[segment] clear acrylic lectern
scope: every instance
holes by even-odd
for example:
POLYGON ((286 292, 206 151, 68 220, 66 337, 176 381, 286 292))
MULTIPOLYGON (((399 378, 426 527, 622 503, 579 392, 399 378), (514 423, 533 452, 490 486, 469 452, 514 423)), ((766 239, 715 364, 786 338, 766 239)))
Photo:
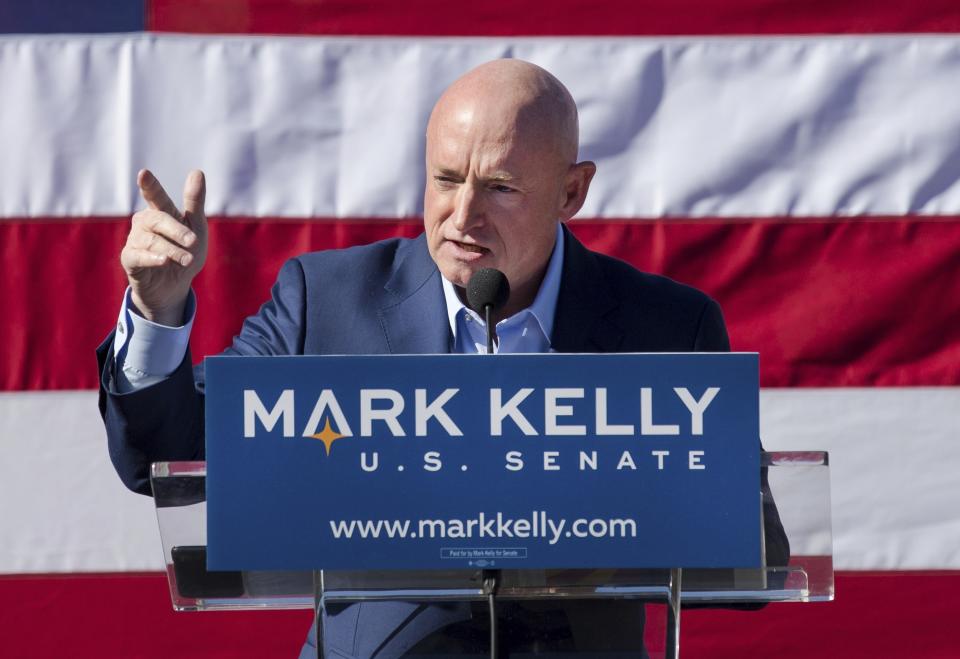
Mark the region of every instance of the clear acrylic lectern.
MULTIPOLYGON (((650 656, 678 657, 679 653, 681 603, 705 606, 746 606, 772 602, 808 602, 833 600, 834 592, 828 455, 823 452, 775 452, 762 454, 761 463, 769 482, 766 505, 774 502, 790 545, 788 564, 757 569, 591 570, 500 570, 494 597, 484 570, 423 571, 213 572, 206 571, 206 527, 205 462, 154 463, 151 478, 173 606, 177 611, 229 610, 272 608, 310 608, 317 612, 330 605, 368 600, 491 602, 524 601, 535 607, 537 602, 558 599, 631 599, 660 604, 664 617, 647 616, 645 635, 650 656)), ((317 615, 319 639, 323 637, 322 616, 317 615)), ((603 647, 589 655, 604 656, 603 647)))

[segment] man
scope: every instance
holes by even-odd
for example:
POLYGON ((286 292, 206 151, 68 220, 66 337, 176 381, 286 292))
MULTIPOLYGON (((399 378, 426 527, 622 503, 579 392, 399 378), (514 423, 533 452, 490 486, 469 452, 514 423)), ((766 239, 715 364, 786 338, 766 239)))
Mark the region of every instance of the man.
MULTIPOLYGON (((485 351, 483 319, 464 305, 464 286, 478 269, 491 266, 505 272, 512 291, 506 304, 494 317, 500 352, 581 352, 724 351, 730 349, 719 305, 698 291, 587 250, 561 225, 581 208, 596 168, 592 162, 577 162, 578 132, 576 105, 566 88, 548 72, 524 61, 502 60, 481 65, 455 82, 435 105, 427 130, 424 234, 416 240, 391 240, 363 247, 303 255, 285 263, 269 301, 249 319, 227 353, 244 355, 475 352, 485 351)), ((187 341, 194 308, 189 285, 205 262, 207 245, 203 173, 189 174, 181 213, 152 174, 143 170, 137 181, 149 209, 136 213, 121 260, 130 284, 116 333, 101 346, 101 409, 107 425, 111 457, 122 479, 132 490, 149 493, 148 470, 151 461, 203 459, 203 374, 191 372, 187 341)), ((364 603, 328 613, 326 648, 332 656, 399 656, 405 652, 474 651, 480 622, 466 606, 421 606, 403 603, 364 603)), ((607 649, 642 653, 642 605, 625 603, 572 603, 537 609, 520 605, 508 610, 510 643, 528 648, 607 649)))

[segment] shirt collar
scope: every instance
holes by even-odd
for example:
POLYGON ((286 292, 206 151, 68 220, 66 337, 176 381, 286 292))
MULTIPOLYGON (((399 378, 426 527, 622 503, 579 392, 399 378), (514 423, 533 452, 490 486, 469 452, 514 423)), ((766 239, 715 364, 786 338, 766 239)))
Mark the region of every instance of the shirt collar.
MULTIPOLYGON (((527 310, 529 310, 537 321, 545 337, 550 342, 560 287, 564 254, 564 236, 562 226, 558 221, 555 245, 542 282, 537 294, 531 306, 514 314, 513 318, 527 310)), ((454 285, 441 275, 442 284, 449 323, 455 343, 457 336, 457 318, 461 310, 483 321, 475 312, 464 305, 457 294, 454 285)))

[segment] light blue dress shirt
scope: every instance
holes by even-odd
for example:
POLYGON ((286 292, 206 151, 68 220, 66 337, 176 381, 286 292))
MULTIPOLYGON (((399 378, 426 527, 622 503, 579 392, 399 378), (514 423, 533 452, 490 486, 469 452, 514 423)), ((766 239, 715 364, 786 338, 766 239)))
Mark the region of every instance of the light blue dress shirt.
POLYGON ((182 361, 188 348, 191 329, 195 318, 196 304, 194 292, 190 291, 183 316, 188 319, 182 326, 173 327, 151 322, 135 311, 131 298, 131 289, 127 287, 117 325, 114 342, 114 351, 117 369, 116 387, 122 394, 155 384, 174 372, 182 361))
MULTIPOLYGON (((170 327, 149 321, 133 310, 131 292, 128 288, 120 311, 114 345, 116 359, 118 391, 124 393, 147 387, 160 381, 176 370, 186 354, 196 310, 195 296, 191 289, 184 314, 186 321, 181 327, 170 327)), ((539 290, 533 304, 496 324, 497 341, 494 346, 494 353, 531 353, 552 351, 550 342, 560 285, 564 249, 562 228, 558 222, 556 243, 539 290)), ((486 353, 486 325, 480 315, 465 306, 457 294, 453 283, 441 278, 453 341, 452 352, 466 354, 486 353)))

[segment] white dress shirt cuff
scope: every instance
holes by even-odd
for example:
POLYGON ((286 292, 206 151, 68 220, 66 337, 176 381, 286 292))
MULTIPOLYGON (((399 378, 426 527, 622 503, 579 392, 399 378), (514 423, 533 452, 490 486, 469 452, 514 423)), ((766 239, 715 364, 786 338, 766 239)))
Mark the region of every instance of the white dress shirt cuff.
POLYGON ((114 342, 114 352, 116 361, 117 387, 121 393, 127 393, 155 384, 175 371, 182 361, 188 349, 190 334, 196 311, 195 294, 190 290, 184 312, 185 323, 180 327, 172 327, 155 323, 146 319, 134 310, 131 298, 131 290, 128 286, 120 312, 114 342))

